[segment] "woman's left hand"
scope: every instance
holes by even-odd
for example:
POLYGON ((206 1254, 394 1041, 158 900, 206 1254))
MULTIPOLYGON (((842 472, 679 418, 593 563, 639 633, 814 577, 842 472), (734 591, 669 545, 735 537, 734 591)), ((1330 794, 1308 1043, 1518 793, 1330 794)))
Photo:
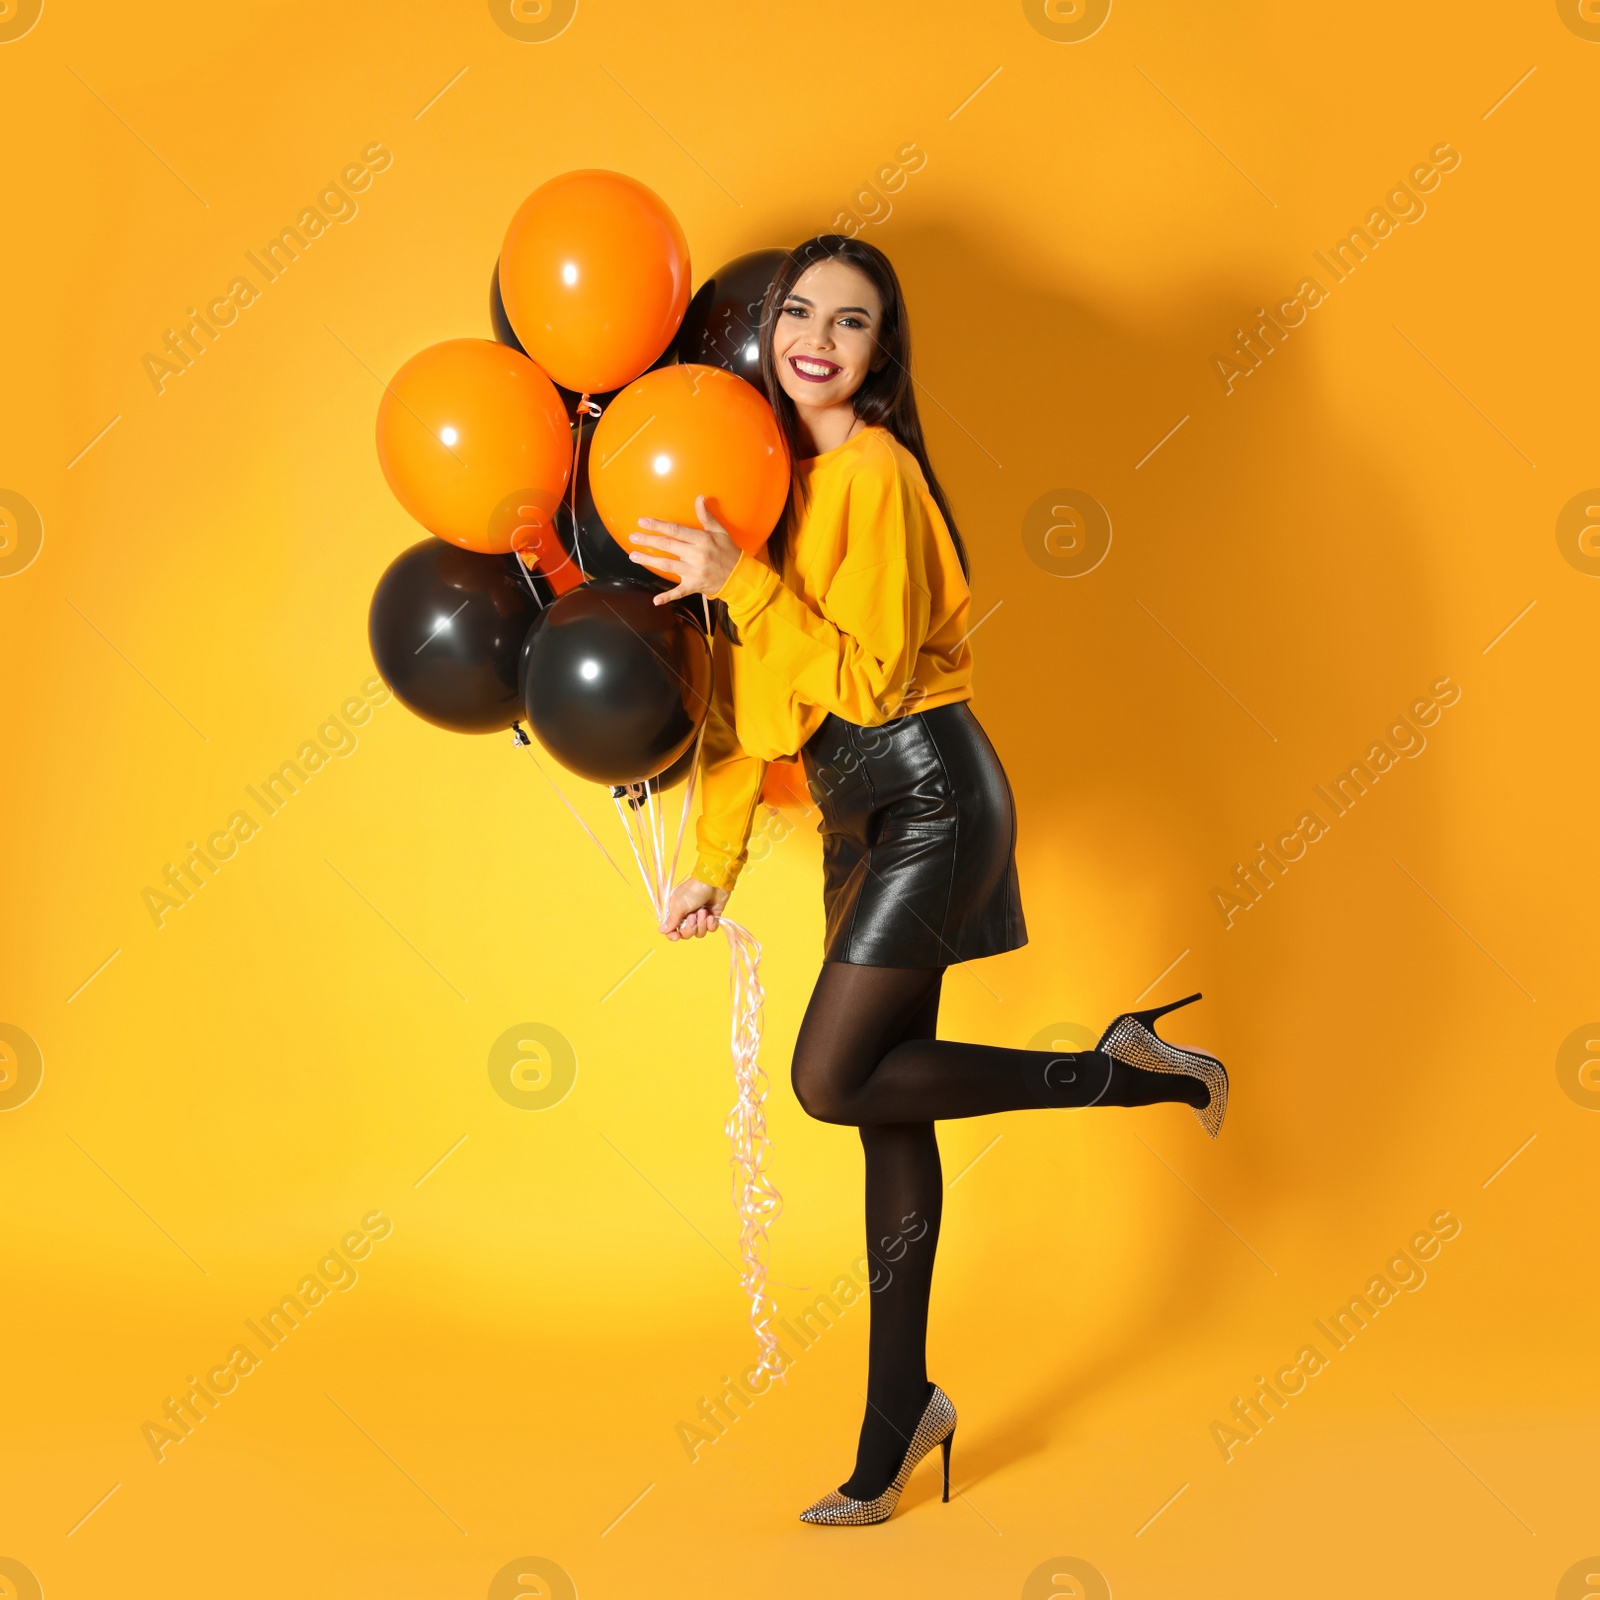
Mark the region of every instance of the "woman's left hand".
POLYGON ((659 929, 669 940, 676 941, 693 937, 702 937, 718 928, 721 914, 732 891, 713 887, 691 877, 682 881, 670 894, 665 915, 659 929))
POLYGON ((702 527, 696 528, 667 521, 639 518, 639 526, 651 532, 630 534, 630 540, 650 551, 648 557, 636 549, 628 559, 677 578, 677 587, 653 596, 657 606, 697 591, 712 596, 724 585, 742 553, 729 535, 707 509, 705 496, 696 496, 695 508, 702 527))

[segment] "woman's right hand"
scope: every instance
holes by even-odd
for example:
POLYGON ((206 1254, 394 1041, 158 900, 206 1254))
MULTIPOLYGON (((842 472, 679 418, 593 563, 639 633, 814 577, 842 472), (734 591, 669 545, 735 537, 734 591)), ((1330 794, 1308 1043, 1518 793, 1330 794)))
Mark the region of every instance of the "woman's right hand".
POLYGON ((672 890, 668 900, 667 913, 660 926, 660 931, 673 941, 689 937, 701 937, 719 927, 720 915, 732 891, 713 887, 691 877, 684 880, 672 890))

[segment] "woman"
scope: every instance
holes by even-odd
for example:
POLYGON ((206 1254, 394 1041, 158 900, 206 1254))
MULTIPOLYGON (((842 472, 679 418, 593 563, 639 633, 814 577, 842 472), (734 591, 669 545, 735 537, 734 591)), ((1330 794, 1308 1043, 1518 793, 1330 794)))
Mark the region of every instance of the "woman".
POLYGON ((716 697, 702 745, 703 801, 694 874, 672 890, 661 931, 672 940, 713 932, 746 857, 748 834, 768 761, 800 753, 824 837, 825 962, 798 1034, 791 1081, 810 1116, 858 1128, 865 1154, 866 1228, 872 1275, 867 1404, 852 1476, 801 1514, 807 1522, 856 1525, 888 1519, 916 1462, 942 1444, 946 1501, 955 1409, 925 1372, 925 1335, 943 1188, 934 1121, 1030 1108, 1187 1102, 1214 1137, 1226 1109, 1227 1075, 1215 1058, 1158 1040, 1151 1024, 1172 1006, 1116 1017, 1093 1050, 1066 1055, 936 1039, 942 973, 949 965, 1021 947, 1027 940, 1014 860, 1015 812, 1005 771, 971 710, 968 562, 951 510, 927 458, 914 395, 906 305, 889 259, 867 242, 826 234, 791 251, 767 293, 759 332, 762 376, 794 462, 790 511, 761 554, 742 553, 699 499, 700 528, 642 518, 632 558, 678 580, 656 603, 699 592, 719 601, 714 650, 716 697))

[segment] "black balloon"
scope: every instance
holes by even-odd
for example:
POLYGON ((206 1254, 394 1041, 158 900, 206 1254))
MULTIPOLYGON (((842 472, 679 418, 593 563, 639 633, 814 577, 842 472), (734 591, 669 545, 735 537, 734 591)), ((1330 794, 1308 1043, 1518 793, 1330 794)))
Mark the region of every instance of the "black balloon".
POLYGON ((369 644, 382 679, 408 708, 435 725, 456 732, 481 733, 503 730, 524 714, 519 665, 528 632, 554 594, 542 574, 519 575, 517 557, 478 554, 430 536, 397 556, 379 580, 369 612, 369 644))
MULTIPOLYGON (((496 340, 526 355, 527 351, 518 338, 507 316, 500 285, 498 258, 491 277, 490 296, 490 318, 496 340)), ((556 388, 570 420, 575 420, 577 403, 582 398, 579 394, 557 384, 556 388)), ((667 346, 645 371, 652 371, 676 361, 676 341, 669 341, 667 346)), ((590 396, 591 400, 603 408, 620 390, 615 390, 590 396)), ((591 414, 585 420, 586 431, 593 426, 595 419, 591 414)))
POLYGON ((615 786, 644 781, 670 769, 692 745, 708 709, 711 684, 711 655, 708 639, 681 612, 678 604, 655 606, 650 590, 628 581, 600 577, 563 595, 548 608, 529 637, 524 682, 528 725, 544 747, 564 768, 593 781, 615 786))
POLYGON ((764 392, 760 372, 758 345, 760 315, 768 287, 788 251, 765 249, 742 255, 718 270, 694 295, 680 328, 677 347, 681 362, 714 365, 736 373, 764 392))
MULTIPOLYGON (((575 428, 575 457, 573 471, 576 504, 576 539, 583 570, 589 578, 606 577, 639 583, 655 592, 675 586, 675 581, 639 563, 632 562, 604 525, 594 508, 589 481, 589 450, 594 431, 592 423, 586 423, 581 431, 575 428)), ((570 486, 556 514, 556 531, 564 549, 573 551, 574 521, 571 511, 574 495, 574 486, 570 486)))

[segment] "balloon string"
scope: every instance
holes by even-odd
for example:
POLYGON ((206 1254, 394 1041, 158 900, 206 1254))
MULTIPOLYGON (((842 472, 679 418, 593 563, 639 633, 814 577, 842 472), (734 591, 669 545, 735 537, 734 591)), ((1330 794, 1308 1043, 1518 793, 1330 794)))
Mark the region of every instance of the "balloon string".
POLYGON ((665 909, 661 904, 650 873, 641 851, 636 812, 633 806, 614 796, 613 798, 641 875, 645 882, 658 923, 665 917, 665 909))
MULTIPOLYGON (((767 1289, 770 1226, 781 1213, 783 1201, 767 1170, 772 1148, 763 1114, 769 1083, 759 1063, 765 993, 760 978, 761 946, 748 929, 723 915, 719 920, 730 947, 730 1042, 737 1096, 724 1121, 724 1132, 729 1141, 732 1196, 739 1224, 740 1282, 749 1302, 749 1322, 759 1347, 758 1369, 786 1381, 786 1359, 773 1326, 779 1308, 767 1289)), ((646 834, 641 809, 613 796, 659 924, 664 918, 695 788, 706 720, 702 717, 688 778, 671 867, 662 874, 664 805, 657 814, 648 779, 645 786, 656 819, 649 836, 656 870, 648 868, 639 842, 646 834)), ((626 875, 527 745, 531 759, 615 871, 626 879, 626 875)), ((520 743, 527 738, 515 724, 520 743)))
POLYGON ((666 850, 666 817, 665 792, 658 787, 656 797, 655 818, 656 850, 662 885, 662 900, 664 906, 670 896, 671 884, 671 870, 675 863, 669 863, 666 850))
MULTIPOLYGON (((741 1284, 750 1302, 749 1320, 760 1350, 759 1369, 786 1382, 785 1362, 772 1324, 779 1308, 766 1289, 770 1240, 767 1229, 782 1211, 783 1198, 766 1171, 771 1151, 763 1109, 769 1084, 758 1062, 763 1022, 764 991, 760 979, 761 945, 745 927, 723 915, 719 920, 730 947, 731 1050, 735 1067, 736 1099, 724 1122, 731 1148, 730 1161, 734 1202, 740 1225, 741 1284)), ((675 875, 696 781, 709 709, 697 732, 694 759, 688 777, 669 879, 675 875)), ((708 642, 712 637, 712 614, 708 597, 701 592, 702 608, 708 642)))
POLYGON ((643 794, 638 804, 632 808, 634 820, 642 842, 651 878, 654 900, 660 909, 659 920, 664 919, 667 911, 667 897, 662 884, 663 866, 661 845, 655 825, 657 786, 653 786, 648 779, 642 783, 643 794))
POLYGON ((576 511, 578 468, 581 457, 581 446, 584 415, 589 414, 599 417, 601 408, 593 402, 586 391, 580 397, 575 408, 577 433, 574 443, 573 470, 571 477, 569 505, 569 516, 574 542, 574 552, 583 580, 589 581, 583 558, 576 511))
POLYGON ((635 887, 625 871, 621 868, 570 801, 544 770, 533 750, 532 744, 524 738, 520 742, 554 791, 621 878, 631 887, 635 887))
POLYGON ((512 550, 514 560, 541 612, 546 608, 546 604, 533 580, 531 571, 524 561, 520 550, 512 550))
POLYGON ((694 758, 686 782, 684 800, 680 815, 680 821, 668 876, 669 881, 676 876, 678 861, 696 784, 700 752, 703 742, 706 718, 702 718, 696 737, 694 758))
POLYGON ((641 849, 653 901, 659 907, 659 916, 665 916, 660 889, 660 871, 654 858, 653 833, 647 815, 651 797, 651 787, 648 779, 628 786, 629 802, 628 819, 641 849))

